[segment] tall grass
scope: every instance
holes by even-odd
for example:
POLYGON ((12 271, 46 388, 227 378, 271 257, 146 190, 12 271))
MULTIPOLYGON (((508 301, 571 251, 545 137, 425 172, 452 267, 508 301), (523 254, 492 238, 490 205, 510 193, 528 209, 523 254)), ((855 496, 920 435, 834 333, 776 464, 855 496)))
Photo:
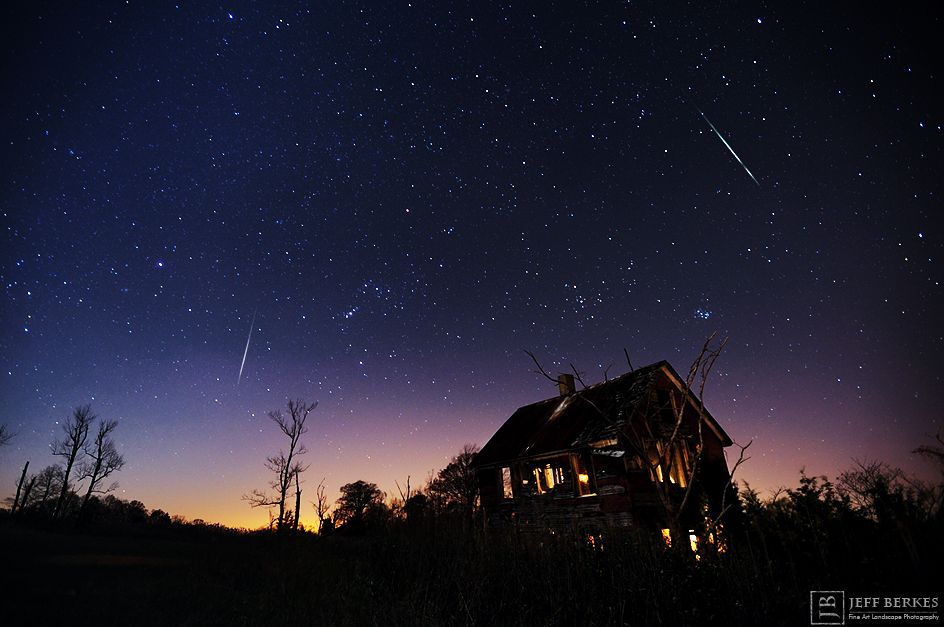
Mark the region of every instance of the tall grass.
POLYGON ((810 590, 846 590, 850 596, 936 596, 942 553, 940 513, 921 519, 900 514, 869 517, 810 481, 783 498, 761 501, 748 492, 743 510, 731 518, 727 530, 728 550, 720 554, 705 544, 698 558, 685 545, 668 549, 657 535, 621 529, 604 530, 592 543, 577 530, 488 532, 450 516, 431 516, 419 521, 391 520, 358 536, 239 534, 203 527, 149 534, 26 528, 0 520, 0 549, 6 561, 0 586, 9 599, 3 624, 47 624, 228 625, 808 625, 810 590))

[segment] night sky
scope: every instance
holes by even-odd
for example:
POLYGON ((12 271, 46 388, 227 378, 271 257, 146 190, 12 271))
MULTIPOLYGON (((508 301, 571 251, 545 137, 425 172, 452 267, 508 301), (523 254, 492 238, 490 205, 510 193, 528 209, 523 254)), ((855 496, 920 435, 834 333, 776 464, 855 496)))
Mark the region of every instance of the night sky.
POLYGON ((323 476, 332 495, 341 484, 364 478, 395 494, 394 480, 421 482, 468 442, 483 445, 514 408, 555 394, 521 349, 532 350, 552 372, 576 366, 590 382, 625 372, 624 347, 636 366, 666 359, 684 373, 709 333, 731 338, 706 393, 706 405, 737 442, 755 441, 740 477, 762 491, 796 483, 800 468, 833 476, 855 459, 877 458, 925 473, 911 451, 941 426, 942 299, 942 108, 937 43, 944 19, 933 7, 786 2, 783 6, 598 3, 187 3, 25 3, 3 9, 0 369, 0 418, 17 436, 0 451, 0 496, 10 495, 26 459, 35 472, 54 461, 48 447, 74 406, 89 403, 100 417, 120 420, 116 440, 127 461, 117 495, 192 518, 258 527, 268 519, 239 498, 270 479, 262 464, 284 441, 265 413, 296 397, 320 402, 310 421, 306 503, 323 476), (253 316, 254 328, 239 383, 240 368, 253 316))

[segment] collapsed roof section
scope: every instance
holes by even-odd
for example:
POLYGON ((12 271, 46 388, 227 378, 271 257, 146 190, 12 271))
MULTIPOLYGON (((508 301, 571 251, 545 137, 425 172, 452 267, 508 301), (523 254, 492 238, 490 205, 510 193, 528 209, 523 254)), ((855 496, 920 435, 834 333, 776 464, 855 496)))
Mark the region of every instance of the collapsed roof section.
MULTIPOLYGON (((480 468, 503 465, 513 460, 549 455, 590 446, 594 443, 616 437, 617 432, 623 429, 661 381, 683 392, 687 389, 686 383, 667 361, 661 361, 632 371, 611 380, 593 385, 581 390, 547 399, 519 408, 499 429, 476 456, 474 466, 480 468)), ((723 446, 731 445, 732 441, 693 392, 689 392, 690 402, 703 413, 707 426, 717 435, 723 446)))

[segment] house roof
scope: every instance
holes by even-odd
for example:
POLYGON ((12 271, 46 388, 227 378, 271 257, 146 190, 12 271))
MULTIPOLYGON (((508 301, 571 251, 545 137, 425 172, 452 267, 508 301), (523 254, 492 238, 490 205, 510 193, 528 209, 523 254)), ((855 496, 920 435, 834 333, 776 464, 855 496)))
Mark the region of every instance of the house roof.
MULTIPOLYGON (((632 371, 611 380, 593 385, 566 396, 558 396, 520 407, 498 430, 476 456, 473 465, 477 467, 492 466, 523 457, 535 457, 578 448, 615 435, 617 429, 625 425, 635 407, 646 398, 653 384, 661 377, 666 377, 681 389, 685 389, 685 382, 667 361, 661 361, 632 371)), ((723 446, 728 446, 733 442, 706 409, 702 409, 709 427, 719 438, 723 446)), ((691 398, 696 407, 703 407, 693 392, 691 398)))

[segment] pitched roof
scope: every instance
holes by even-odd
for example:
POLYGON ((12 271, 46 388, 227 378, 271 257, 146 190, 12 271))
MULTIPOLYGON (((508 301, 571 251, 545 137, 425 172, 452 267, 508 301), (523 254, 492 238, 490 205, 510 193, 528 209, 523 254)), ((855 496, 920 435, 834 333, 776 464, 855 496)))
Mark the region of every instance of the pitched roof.
MULTIPOLYGON (((577 448, 614 435, 616 430, 625 424, 637 404, 647 397, 648 392, 660 375, 673 379, 677 385, 685 386, 685 382, 665 360, 635 370, 608 381, 593 385, 566 396, 558 396, 520 407, 499 429, 476 456, 473 465, 479 467, 498 464, 522 457, 533 457, 577 448)), ((704 410, 708 425, 721 439, 723 446, 731 445, 731 440, 710 414, 704 410)), ((697 407, 702 405, 692 393, 692 400, 697 407)))

